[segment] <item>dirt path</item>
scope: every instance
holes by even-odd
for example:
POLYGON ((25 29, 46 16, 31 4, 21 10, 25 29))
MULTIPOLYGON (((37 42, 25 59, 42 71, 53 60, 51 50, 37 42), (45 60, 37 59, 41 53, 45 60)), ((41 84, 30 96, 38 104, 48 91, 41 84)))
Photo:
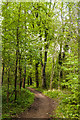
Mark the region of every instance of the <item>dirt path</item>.
POLYGON ((51 99, 39 92, 33 89, 28 87, 29 90, 35 94, 35 101, 34 102, 29 109, 24 111, 21 115, 18 116, 21 118, 50 118, 50 115, 54 115, 55 114, 54 111, 55 110, 57 106, 57 102, 51 99))

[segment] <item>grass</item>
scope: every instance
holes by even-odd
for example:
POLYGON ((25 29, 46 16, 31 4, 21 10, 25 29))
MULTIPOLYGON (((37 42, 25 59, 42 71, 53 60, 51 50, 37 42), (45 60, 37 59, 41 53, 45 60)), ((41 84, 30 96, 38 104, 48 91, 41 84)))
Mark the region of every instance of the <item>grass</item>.
POLYGON ((61 96, 62 92, 63 91, 59 91, 55 89, 56 90, 51 90, 43 91, 43 94, 51 98, 59 98, 61 96))
POLYGON ((8 105, 6 101, 7 99, 7 98, 5 90, 3 91, 2 96, 3 97, 2 104, 3 102, 2 109, 2 118, 7 118, 14 117, 21 113, 22 112, 26 109, 30 107, 30 106, 34 101, 34 94, 29 91, 29 90, 22 88, 21 92, 21 96, 18 92, 17 100, 14 102, 14 93, 13 95, 10 99, 8 105))

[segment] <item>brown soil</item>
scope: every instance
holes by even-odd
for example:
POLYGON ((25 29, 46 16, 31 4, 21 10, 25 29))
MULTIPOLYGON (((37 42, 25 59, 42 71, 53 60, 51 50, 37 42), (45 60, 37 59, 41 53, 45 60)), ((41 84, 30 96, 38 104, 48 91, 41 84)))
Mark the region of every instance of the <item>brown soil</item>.
POLYGON ((22 118, 50 118, 50 115, 54 115, 55 114, 54 110, 55 110, 58 104, 57 103, 55 100, 51 99, 48 97, 44 95, 40 92, 37 91, 33 89, 28 87, 29 90, 35 94, 35 98, 34 102, 29 109, 24 111, 24 112, 17 117, 22 118))

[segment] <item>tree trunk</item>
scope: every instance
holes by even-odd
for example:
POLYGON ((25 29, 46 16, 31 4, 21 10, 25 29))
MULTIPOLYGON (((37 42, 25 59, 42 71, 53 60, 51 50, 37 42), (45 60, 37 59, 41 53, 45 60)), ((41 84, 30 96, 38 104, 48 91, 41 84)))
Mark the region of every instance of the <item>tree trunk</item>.
POLYGON ((40 63, 36 63, 36 73, 35 71, 36 75, 35 73, 36 77, 36 87, 38 88, 39 87, 39 83, 38 74, 38 64, 40 63))
MULTIPOLYGON (((42 77, 43 75, 42 80, 42 87, 45 88, 46 88, 46 75, 45 71, 47 60, 47 52, 49 45, 49 44, 48 42, 45 46, 45 52, 44 59, 44 63, 42 73, 42 77)), ((45 43, 47 40, 47 36, 48 32, 47 34, 48 29, 46 29, 45 32, 45 43)))
POLYGON ((30 85, 32 85, 32 77, 30 75, 30 85))
POLYGON ((27 83, 29 86, 29 76, 28 79, 28 83, 27 83))
POLYGON ((52 88, 52 84, 54 73, 54 56, 53 54, 52 61, 52 70, 50 83, 50 91, 52 88))
POLYGON ((58 85, 58 89, 62 88, 61 87, 61 84, 62 72, 61 68, 62 64, 62 59, 61 55, 62 49, 62 43, 61 41, 60 47, 59 60, 60 69, 59 70, 59 76, 58 85))
MULTIPOLYGON (((43 71, 43 61, 42 61, 42 47, 40 49, 41 78, 43 83, 43 72, 42 72, 43 71)), ((40 36, 39 37, 40 37, 40 41, 42 42, 42 35, 41 35, 41 30, 40 30, 40 36)), ((44 84, 42 83, 42 84, 44 84)), ((40 18, 41 19, 41 18, 40 18)))
POLYGON ((19 50, 19 21, 20 15, 21 3, 19 9, 18 13, 19 11, 18 19, 17 32, 16 36, 17 38, 16 51, 16 60, 15 73, 15 101, 17 97, 17 89, 16 91, 17 85, 17 71, 18 67, 17 69, 18 62, 19 50))
POLYGON ((2 71, 2 84, 3 86, 3 82, 4 72, 4 68, 5 66, 3 61, 3 63, 2 66, 3 64, 2 71))
POLYGON ((17 69, 18 62, 18 58, 19 50, 19 41, 18 30, 19 28, 17 26, 17 39, 16 52, 16 60, 15 73, 15 101, 17 97, 17 92, 16 88, 17 86, 17 71, 18 67, 17 69))
POLYGON ((21 54, 19 52, 19 74, 20 86, 19 87, 21 91, 22 82, 22 78, 21 75, 22 71, 21 64, 21 54))
POLYGON ((46 88, 46 75, 45 71, 47 59, 47 52, 45 52, 45 58, 43 68, 42 74, 43 76, 42 87, 45 88, 46 88))
POLYGON ((26 78, 26 66, 25 64, 24 75, 23 84, 23 88, 25 88, 25 84, 26 78))
MULTIPOLYGON (((15 73, 15 99, 16 101, 17 93, 16 89, 17 83, 17 71, 18 59, 18 50, 16 50, 16 60, 15 73)), ((18 43, 17 41, 17 45, 18 47, 18 43)))
MULTIPOLYGON (((24 73, 23 84, 23 88, 25 88, 26 75, 26 59, 25 57, 25 62, 24 73)), ((26 22, 26 9, 24 9, 25 17, 25 42, 26 40, 26 29, 27 31, 26 22)), ((28 80, 28 84, 29 86, 29 82, 28 80)))
POLYGON ((8 70, 8 83, 7 94, 7 104, 9 101, 9 83, 10 71, 10 67, 8 70))

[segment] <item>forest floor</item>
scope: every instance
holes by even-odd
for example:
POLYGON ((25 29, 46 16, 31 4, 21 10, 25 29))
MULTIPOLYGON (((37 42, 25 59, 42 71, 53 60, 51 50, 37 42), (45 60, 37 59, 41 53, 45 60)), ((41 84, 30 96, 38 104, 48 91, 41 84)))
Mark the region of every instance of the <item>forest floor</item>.
POLYGON ((35 94, 35 98, 34 102, 28 110, 26 110, 17 117, 22 118, 49 118, 53 115, 55 115, 55 111, 57 106, 58 106, 58 102, 55 100, 48 97, 44 95, 40 92, 32 88, 28 87, 29 90, 35 94))

